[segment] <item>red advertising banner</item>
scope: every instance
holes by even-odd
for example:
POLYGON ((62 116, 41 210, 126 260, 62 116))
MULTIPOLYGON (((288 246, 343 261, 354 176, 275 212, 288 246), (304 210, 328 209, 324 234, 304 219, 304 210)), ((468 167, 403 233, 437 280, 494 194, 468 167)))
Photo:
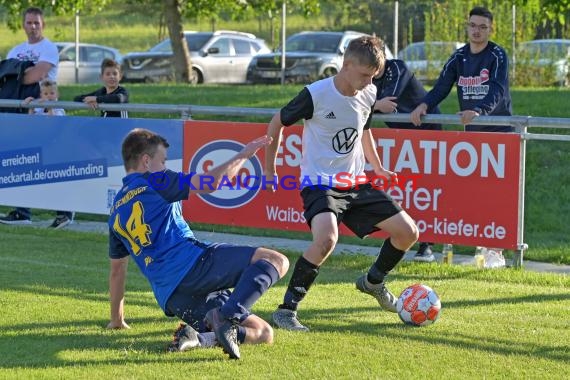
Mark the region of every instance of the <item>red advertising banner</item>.
MULTIPOLYGON (((420 231, 420 240, 474 246, 479 245, 515 249, 518 243, 519 184, 520 168, 520 137, 515 134, 451 132, 447 131, 399 130, 382 128, 373 131, 380 158, 386 168, 398 173, 399 181, 397 185, 387 184, 387 192, 415 219, 420 231)), ((279 177, 278 189, 274 194, 264 189, 266 184, 263 175, 264 150, 260 151, 245 164, 236 180, 223 182, 217 191, 209 194, 192 195, 183 205, 184 216, 194 222, 299 231, 309 231, 304 218, 300 194, 300 175, 302 126, 292 126, 285 129, 277 160, 277 169, 279 177)), ((203 172, 226 161, 240 150, 249 141, 266 133, 267 124, 196 121, 186 121, 184 131, 183 170, 189 172, 203 172)), ((342 226, 340 234, 352 234, 342 226)))

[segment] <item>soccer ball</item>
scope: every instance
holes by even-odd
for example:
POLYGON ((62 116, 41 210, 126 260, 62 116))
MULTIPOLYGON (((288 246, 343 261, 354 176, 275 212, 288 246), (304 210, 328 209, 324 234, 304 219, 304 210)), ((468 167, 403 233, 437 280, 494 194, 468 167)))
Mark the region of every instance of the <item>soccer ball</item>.
POLYGON ((404 290, 399 297, 396 304, 398 315, 404 323, 416 326, 424 326, 432 324, 438 319, 441 308, 441 302, 434 290, 427 286, 422 284, 414 284, 404 290))

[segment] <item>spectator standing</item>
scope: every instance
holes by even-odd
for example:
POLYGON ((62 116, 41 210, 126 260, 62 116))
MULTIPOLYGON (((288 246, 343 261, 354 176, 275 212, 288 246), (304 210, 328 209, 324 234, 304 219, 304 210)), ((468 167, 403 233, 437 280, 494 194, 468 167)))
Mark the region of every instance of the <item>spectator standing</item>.
MULTIPOLYGON (((45 23, 41 8, 31 7, 24 12, 23 19, 23 27, 28 39, 10 50, 7 56, 8 59, 13 58, 23 61, 32 61, 35 65, 25 70, 23 84, 30 84, 39 83, 45 79, 56 81, 59 58, 57 47, 48 39, 43 34, 45 23)), ((7 216, 0 218, 0 223, 9 224, 31 224, 32 211, 28 208, 19 207, 14 210, 10 211, 7 216)))
MULTIPOLYGON (((423 86, 420 82, 409 69, 403 60, 394 59, 386 61, 385 70, 372 80, 377 89, 376 101, 374 105, 374 111, 386 114, 391 113, 410 113, 423 99, 427 93, 423 86)), ((425 242, 420 242, 418 249, 414 257, 414 261, 427 262, 432 262, 436 259, 432 252, 432 248, 433 243, 425 242)), ((442 130, 441 124, 423 124, 417 128, 413 123, 398 122, 384 122, 390 128, 442 130)), ((440 111, 437 105, 427 109, 428 113, 439 114, 440 111)))
POLYGON ((512 109, 508 73, 508 56, 503 48, 488 39, 493 30, 493 15, 486 7, 475 7, 470 11, 467 26, 469 43, 456 51, 447 61, 434 87, 424 98, 422 102, 412 112, 410 116, 412 123, 417 126, 421 125, 421 116, 426 114, 428 109, 437 105, 446 98, 454 84, 456 85, 460 111, 461 121, 467 131, 490 132, 512 132, 514 127, 508 126, 476 125, 471 124, 475 117, 481 115, 512 116, 512 109))

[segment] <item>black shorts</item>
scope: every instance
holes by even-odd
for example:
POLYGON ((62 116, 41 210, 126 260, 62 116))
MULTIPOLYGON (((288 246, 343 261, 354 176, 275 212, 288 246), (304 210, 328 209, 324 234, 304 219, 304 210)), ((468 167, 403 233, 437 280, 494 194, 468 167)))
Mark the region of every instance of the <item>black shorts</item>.
POLYGON ((338 224, 343 223, 353 232, 362 239, 371 233, 379 230, 375 225, 403 211, 399 204, 383 191, 375 188, 369 184, 363 184, 351 189, 344 190, 319 186, 313 186, 304 188, 301 192, 301 196, 303 200, 304 216, 310 228, 312 218, 319 213, 327 212, 331 212, 336 215, 338 224))

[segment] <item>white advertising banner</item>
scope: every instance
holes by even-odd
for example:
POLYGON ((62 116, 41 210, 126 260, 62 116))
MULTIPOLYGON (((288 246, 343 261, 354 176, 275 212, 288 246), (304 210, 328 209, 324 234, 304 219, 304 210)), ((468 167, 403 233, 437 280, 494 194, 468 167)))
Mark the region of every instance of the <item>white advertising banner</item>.
POLYGON ((122 179, 125 174, 121 153, 121 144, 128 132, 135 128, 143 128, 151 130, 165 137, 170 143, 167 166, 173 170, 181 171, 183 122, 179 120, 151 119, 122 119, 118 118, 42 116, 0 113, 0 205, 60 210, 68 210, 99 214, 107 214, 114 195, 122 184, 122 179))

